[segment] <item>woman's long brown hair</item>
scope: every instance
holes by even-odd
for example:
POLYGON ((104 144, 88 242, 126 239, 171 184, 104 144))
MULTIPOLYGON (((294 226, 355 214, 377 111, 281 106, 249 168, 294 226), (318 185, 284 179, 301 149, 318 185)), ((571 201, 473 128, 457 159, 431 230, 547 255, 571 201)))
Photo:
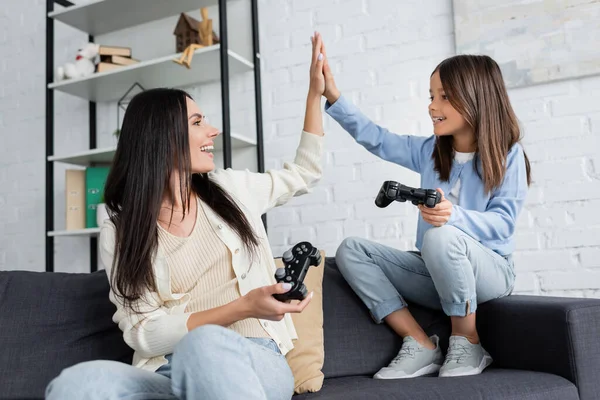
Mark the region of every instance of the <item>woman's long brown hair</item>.
MULTIPOLYGON (((473 164, 476 171, 484 183, 486 192, 490 192, 501 185, 505 175, 507 154, 510 150, 521 138, 519 124, 510 102, 500 68, 491 57, 483 55, 457 55, 442 61, 431 74, 438 72, 444 91, 453 107, 462 115, 466 122, 474 131, 477 148, 473 164), (482 172, 477 168, 481 160, 482 172)), ((435 148, 432 156, 435 163, 435 169, 443 182, 449 180, 454 154, 451 136, 441 136, 436 138, 435 148)), ((529 158, 524 153, 525 158, 528 186, 531 182, 529 158)))
POLYGON ((190 95, 179 89, 157 88, 138 93, 128 105, 112 166, 105 185, 104 195, 111 220, 116 228, 116 246, 114 250, 114 263, 110 279, 116 293, 132 311, 137 311, 136 301, 144 299, 144 294, 149 291, 156 291, 155 278, 152 266, 152 260, 158 245, 158 231, 157 222, 164 194, 167 190, 173 202, 176 194, 170 192, 168 186, 172 172, 176 170, 180 172, 180 194, 183 202, 184 216, 189 210, 191 197, 196 194, 227 223, 238 235, 251 254, 255 253, 259 240, 250 223, 234 199, 220 186, 205 174, 192 174, 188 133, 186 100, 190 95))

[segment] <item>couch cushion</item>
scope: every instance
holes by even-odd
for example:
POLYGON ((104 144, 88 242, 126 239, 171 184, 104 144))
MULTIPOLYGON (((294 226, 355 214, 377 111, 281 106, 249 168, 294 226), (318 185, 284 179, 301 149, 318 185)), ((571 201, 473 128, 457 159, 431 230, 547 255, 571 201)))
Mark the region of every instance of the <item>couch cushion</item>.
MULTIPOLYGON (((375 324, 366 307, 346 282, 336 266, 334 257, 326 258, 323 285, 324 335, 325 351, 325 359, 323 371, 326 378, 357 375, 372 375, 383 366, 387 365, 398 352, 401 345, 401 340, 387 324, 375 324)), ((440 311, 434 311, 415 305, 408 305, 415 318, 429 335, 436 333, 440 338, 440 344, 443 350, 447 349, 450 332, 449 318, 440 311)))
POLYGON ((369 377, 353 377, 326 379, 322 389, 316 393, 308 393, 296 396, 293 400, 317 400, 321 399, 334 400, 338 399, 343 400, 383 399, 390 400, 454 400, 458 399, 465 400, 525 399, 530 400, 574 400, 579 399, 577 389, 571 382, 559 376, 543 373, 513 370, 489 369, 480 375, 467 377, 443 378, 433 377, 393 380, 375 380, 369 377))
POLYGON ((112 320, 115 308, 108 300, 109 285, 104 271, 86 274, 46 273, 19 271, 0 272, 0 376, 0 398, 43 398, 46 385, 64 368, 83 361, 98 359, 108 359, 131 363, 132 351, 123 341, 121 332, 112 320))
MULTIPOLYGON (((313 292, 313 297, 308 307, 301 313, 295 313, 291 315, 298 337, 294 344, 294 348, 285 355, 294 376, 295 384, 295 393, 315 392, 321 389, 324 378, 322 371, 324 359, 323 317, 322 294, 323 269, 326 257, 325 252, 320 250, 321 262, 318 266, 309 268, 304 280, 308 293, 313 292)), ((282 259, 277 257, 275 261, 277 268, 284 267, 282 259)))

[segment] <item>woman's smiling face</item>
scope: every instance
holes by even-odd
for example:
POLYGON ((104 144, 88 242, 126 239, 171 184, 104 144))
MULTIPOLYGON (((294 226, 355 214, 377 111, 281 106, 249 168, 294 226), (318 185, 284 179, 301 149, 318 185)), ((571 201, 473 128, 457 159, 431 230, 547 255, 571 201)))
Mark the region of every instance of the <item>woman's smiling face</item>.
POLYGON ((214 150, 214 139, 219 135, 219 131, 214 127, 208 124, 206 117, 202 113, 194 101, 187 97, 188 128, 190 149, 191 169, 191 173, 206 173, 212 171, 215 167, 212 151, 214 150))

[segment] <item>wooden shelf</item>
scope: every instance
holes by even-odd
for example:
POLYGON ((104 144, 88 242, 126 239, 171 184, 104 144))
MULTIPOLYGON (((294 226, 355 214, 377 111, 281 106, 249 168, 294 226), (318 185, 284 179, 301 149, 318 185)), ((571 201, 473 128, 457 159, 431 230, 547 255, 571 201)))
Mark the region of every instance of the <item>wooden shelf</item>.
MULTIPOLYGON (((96 149, 60 156, 49 156, 47 161, 59 162, 83 166, 88 166, 92 164, 111 164, 116 148, 114 147, 109 147, 107 148, 96 149)), ((236 133, 231 133, 231 146, 232 150, 249 147, 256 146, 256 141, 236 133)), ((215 146, 214 153, 222 152, 222 140, 217 139, 215 142, 215 146)))
POLYGON ((49 13, 48 17, 64 23, 94 36, 127 28, 176 15, 182 13, 218 4, 218 0, 179 0, 175 1, 167 0, 95 0, 86 4, 72 6, 49 13))
MULTIPOLYGON (((92 101, 101 102, 116 101, 124 95, 128 88, 136 82, 146 89, 158 87, 182 87, 211 82, 220 81, 220 44, 195 50, 190 69, 173 61, 174 59, 179 58, 181 53, 150 60, 108 71, 94 74, 83 78, 69 79, 48 84, 48 88, 60 91, 92 101)), ((229 66, 230 76, 250 71, 254 68, 254 64, 229 49, 229 66)), ((104 0, 108 2, 114 0, 104 0)))
POLYGON ((90 236, 97 236, 100 232, 100 228, 86 228, 88 229, 75 230, 71 230, 53 231, 47 232, 48 236, 56 237, 63 236, 83 236, 81 237, 90 236))
POLYGON ((115 151, 115 147, 89 150, 62 156, 49 156, 47 161, 53 161, 85 166, 92 164, 109 164, 112 160, 115 151))

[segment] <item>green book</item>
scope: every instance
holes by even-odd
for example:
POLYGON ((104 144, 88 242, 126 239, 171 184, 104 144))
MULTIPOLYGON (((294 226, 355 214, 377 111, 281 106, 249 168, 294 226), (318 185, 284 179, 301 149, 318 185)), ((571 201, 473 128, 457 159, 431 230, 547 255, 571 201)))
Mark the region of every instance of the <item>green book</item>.
POLYGON ((96 216, 96 210, 97 204, 101 203, 103 195, 105 183, 109 172, 109 167, 88 167, 86 170, 86 228, 93 228, 97 227, 96 216))

